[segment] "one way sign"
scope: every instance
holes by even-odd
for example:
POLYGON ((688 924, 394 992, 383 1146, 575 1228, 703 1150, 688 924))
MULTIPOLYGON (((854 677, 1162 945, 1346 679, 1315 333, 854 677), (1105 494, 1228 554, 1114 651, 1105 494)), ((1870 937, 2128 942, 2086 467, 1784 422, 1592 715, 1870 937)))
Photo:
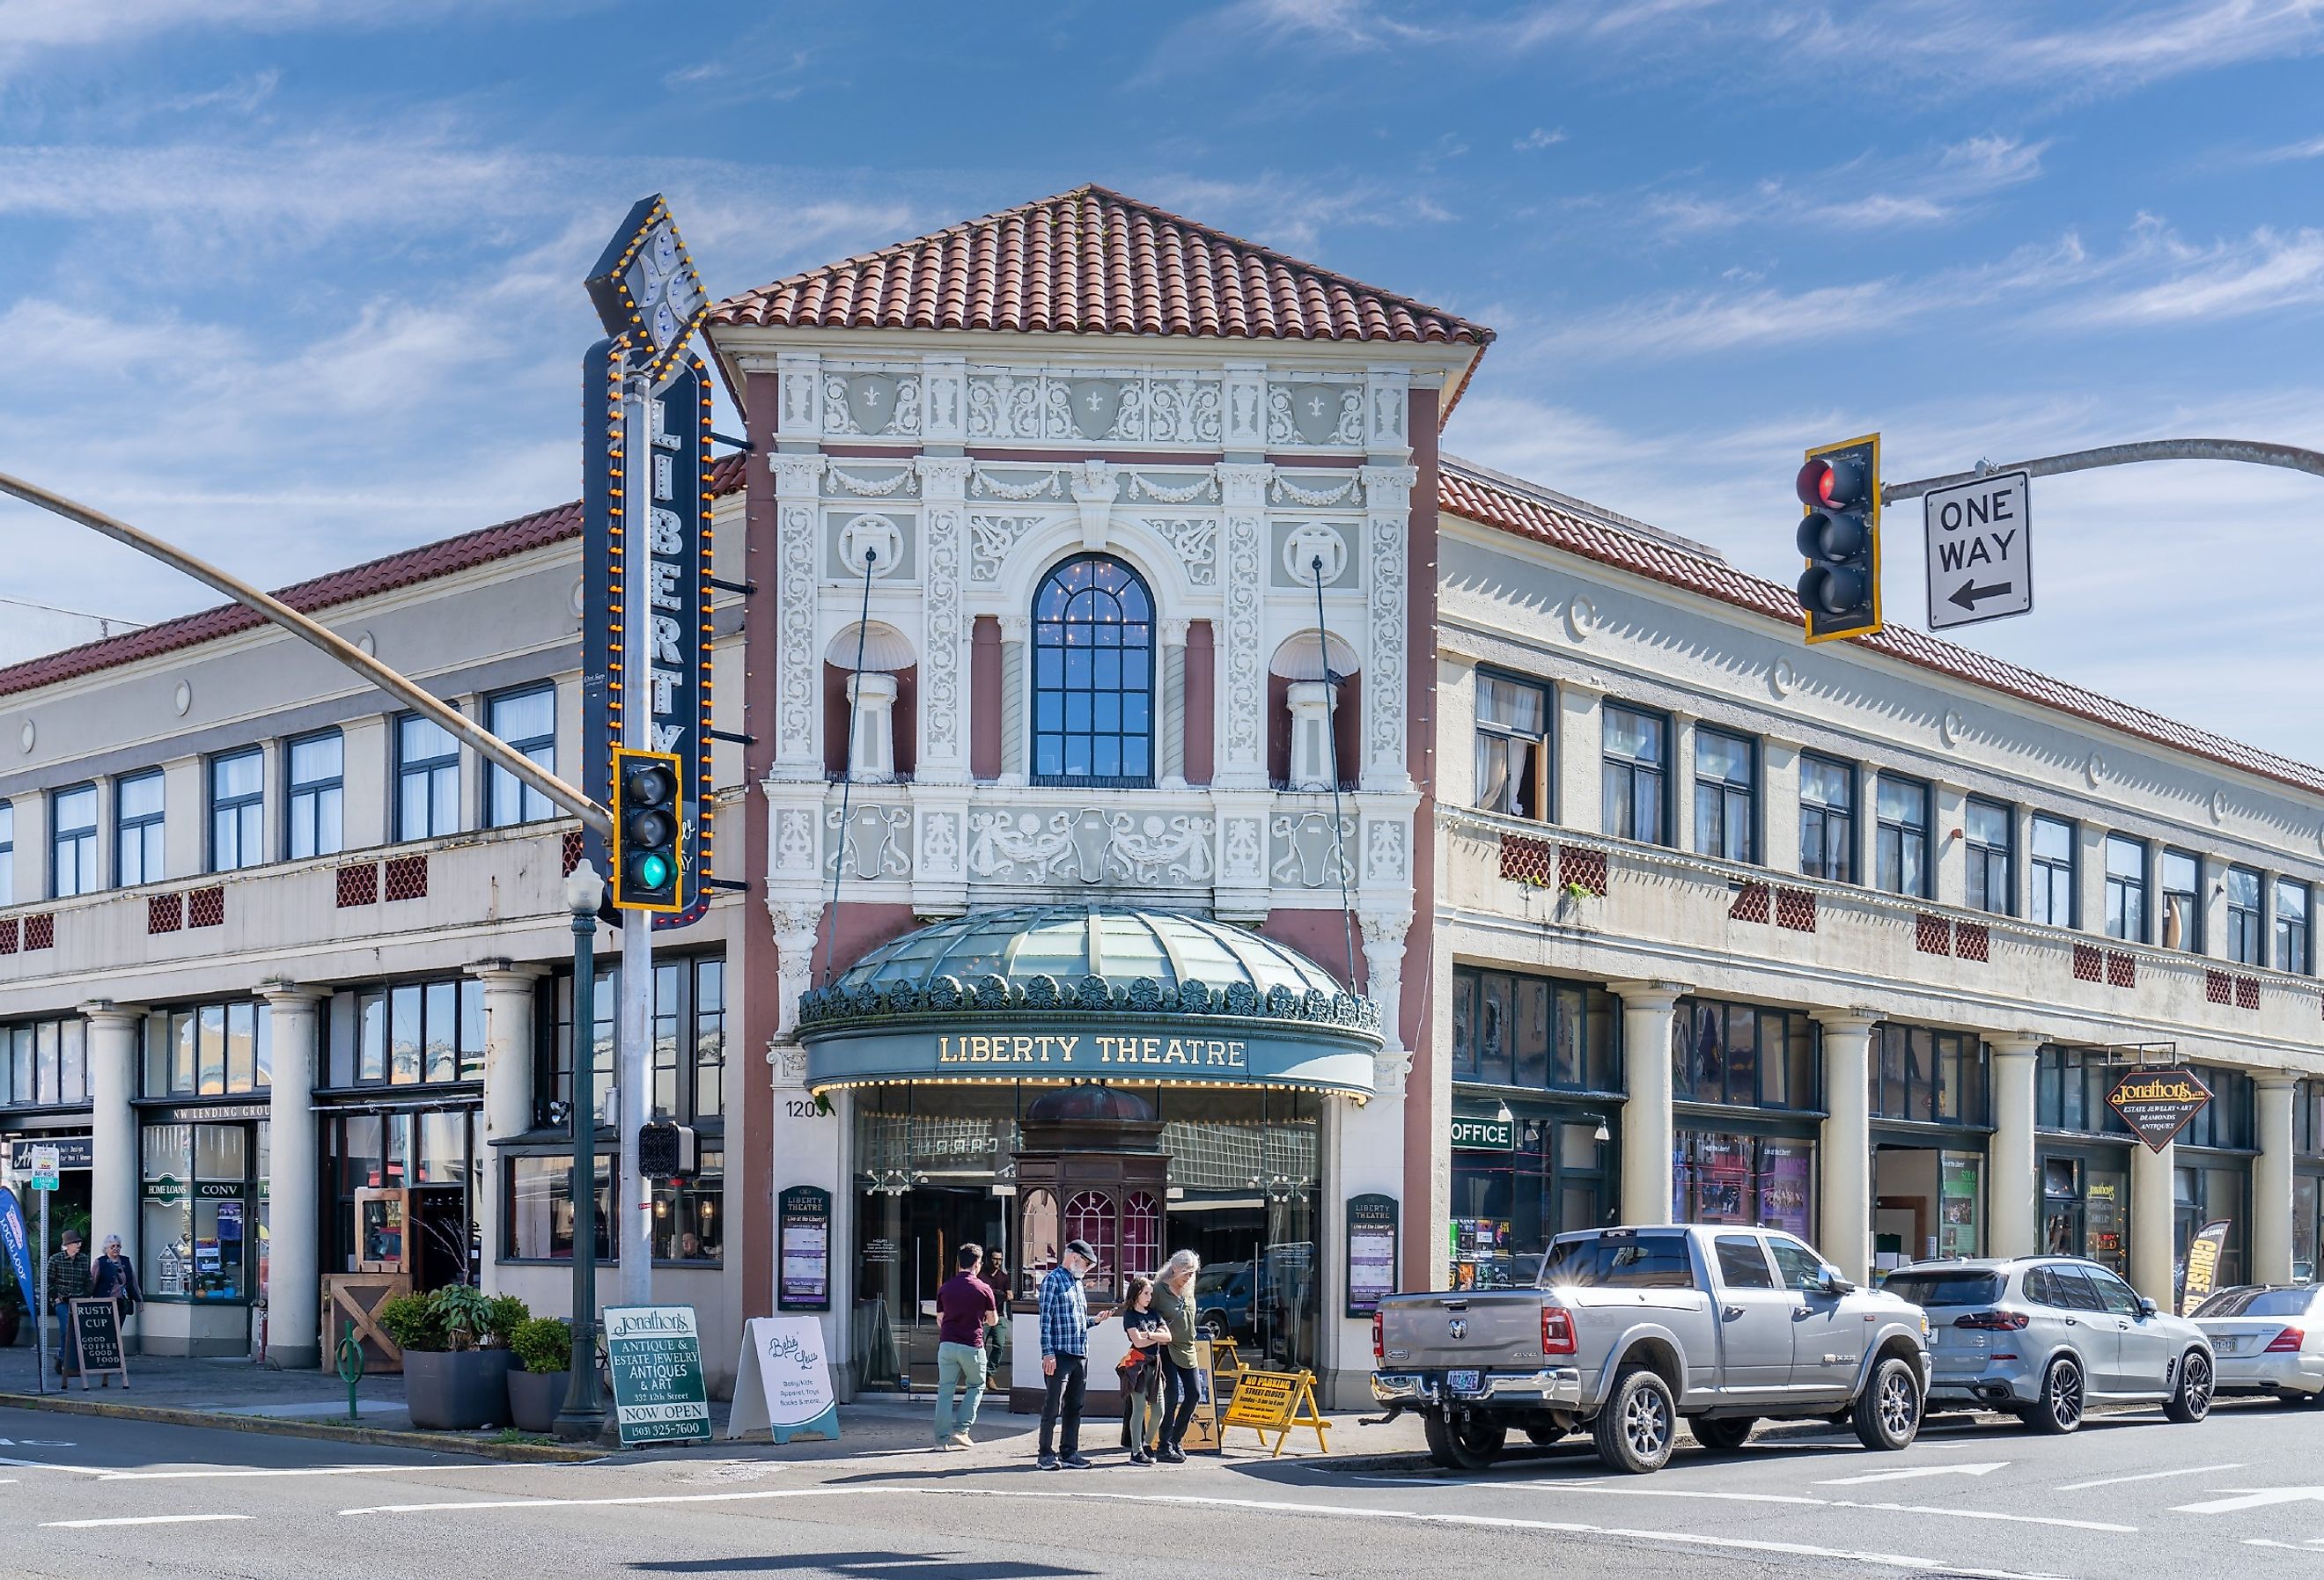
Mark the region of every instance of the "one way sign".
POLYGON ((1932 630, 1941 630, 2030 612, 2033 603, 2030 556, 2029 476, 2024 471, 1994 475, 1927 494, 1924 498, 1929 621, 1932 630))

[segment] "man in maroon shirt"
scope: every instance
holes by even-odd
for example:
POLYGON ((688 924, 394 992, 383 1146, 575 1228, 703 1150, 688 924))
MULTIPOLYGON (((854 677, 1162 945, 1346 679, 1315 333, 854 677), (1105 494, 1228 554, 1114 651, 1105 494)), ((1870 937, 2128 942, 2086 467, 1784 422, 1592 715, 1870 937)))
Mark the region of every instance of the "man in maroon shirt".
POLYGON ((938 1317, 937 1386, 934 1424, 935 1448, 938 1451, 965 1449, 973 1445, 970 1435, 986 1383, 985 1330, 1000 1319, 998 1303, 992 1289, 976 1274, 984 1254, 981 1246, 964 1243, 956 1252, 956 1273, 941 1286, 935 1299, 938 1317))

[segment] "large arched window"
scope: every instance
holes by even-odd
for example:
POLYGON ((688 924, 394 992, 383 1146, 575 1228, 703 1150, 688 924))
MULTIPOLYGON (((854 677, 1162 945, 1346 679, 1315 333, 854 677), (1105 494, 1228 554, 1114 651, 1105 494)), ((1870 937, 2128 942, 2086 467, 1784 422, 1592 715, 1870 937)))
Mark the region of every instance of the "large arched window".
POLYGON ((1136 572, 1113 557, 1092 554, 1074 557, 1052 568, 1038 587, 1033 601, 1034 713, 1032 778, 1036 783, 1085 782, 1144 785, 1152 781, 1153 610, 1149 591, 1136 572))

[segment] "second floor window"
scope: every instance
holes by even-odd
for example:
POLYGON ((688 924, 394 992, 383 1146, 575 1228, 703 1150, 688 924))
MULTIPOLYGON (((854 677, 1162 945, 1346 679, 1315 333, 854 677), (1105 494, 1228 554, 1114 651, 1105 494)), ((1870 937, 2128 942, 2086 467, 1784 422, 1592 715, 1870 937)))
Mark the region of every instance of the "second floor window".
POLYGON ((2200 896, 2200 865, 2199 858, 2190 853, 2166 849, 2160 857, 2160 882, 2163 947, 2200 954, 2203 947, 2203 908, 2200 896))
POLYGON ((485 1055, 485 1025, 482 984, 474 979, 448 978, 429 982, 398 983, 353 994, 352 1023, 346 1037, 333 1039, 327 1083, 334 1086, 394 1086, 481 1080, 485 1055))
POLYGON ((2028 919, 2037 923, 2068 929, 2075 925, 2075 829, 2071 824, 2039 814, 2033 820, 2028 880, 2028 919))
POLYGON ((2117 835, 2108 835, 2106 843, 2106 930, 2108 936, 2124 940, 2143 942, 2147 940, 2147 848, 2143 842, 2117 835))
POLYGON ((1548 818, 1548 694, 1543 687, 1481 673, 1478 678, 1476 730, 1476 804, 1483 809, 1538 820, 1548 818))
POLYGON ((1453 1080, 1536 1088, 1619 1091, 1618 1034, 1618 1003, 1600 987, 1456 965, 1453 974, 1452 1064, 1453 1080))
POLYGON ((116 884, 127 887, 159 882, 166 875, 164 864, 164 780, 159 770, 119 780, 115 786, 116 838, 116 884))
POLYGON ((1924 897, 1928 894, 1929 871, 1927 855, 1929 811, 1929 788, 1924 782, 1882 774, 1877 784, 1877 884, 1881 889, 1899 894, 1924 897))
POLYGON ((143 1092, 148 1097, 241 1095, 271 1089, 271 1012, 264 1003, 208 1003, 150 1014, 143 1024, 143 1092))
MULTIPOLYGON (((550 773, 556 772, 555 693, 553 687, 545 685, 493 698, 488 703, 487 729, 550 773)), ((526 785, 503 767, 488 767, 487 827, 500 827, 556 817, 558 808, 540 791, 526 785)))
POLYGON ((1756 772, 1754 744, 1748 739, 1697 726, 1694 751, 1694 843, 1697 853, 1742 862, 1755 860, 1756 772))
POLYGON ((51 801, 51 894, 60 899, 94 892, 99 888, 97 859, 97 794, 95 785, 83 785, 54 792, 51 801))
POLYGON ((2013 828, 2014 815, 2010 807, 1973 797, 1965 802, 1963 828, 1967 860, 1965 901, 1969 908, 2004 915, 2014 914, 2013 828))
POLYGON ((0 801, 0 907, 14 903, 14 839, 13 802, 0 801))
POLYGON ((343 848, 344 744, 341 735, 336 730, 290 740, 287 745, 287 817, 286 855, 294 860, 337 854, 343 848))
POLYGON ((2306 974, 2312 970, 2310 956, 2310 886, 2281 878, 2275 883, 2275 913, 2273 960, 2277 969, 2289 973, 2306 974))
POLYGON ((89 1098, 86 1049, 86 1021, 77 1018, 0 1025, 0 1106, 63 1106, 86 1103, 89 1098))
POLYGON ((2264 964, 2264 915, 2262 909, 2262 878, 2256 871, 2239 866, 2229 867, 2226 878, 2227 958, 2236 963, 2256 966, 2264 964))
POLYGON ((1122 561, 1106 555, 1082 555, 1063 562, 1044 577, 1033 598, 1033 778, 1037 783, 1074 782, 1143 785, 1152 781, 1154 618, 1151 597, 1144 582, 1122 561))
POLYGON ((1659 717, 1609 705, 1603 708, 1603 761, 1602 778, 1604 831, 1610 836, 1652 844, 1665 844, 1665 775, 1666 762, 1666 722, 1659 717))
POLYGON ((451 835, 459 829, 460 756, 456 739, 433 721, 413 713, 399 716, 396 735, 397 795, 396 838, 406 841, 451 835))
POLYGON ((1802 874, 1842 882, 1853 881, 1855 771, 1849 764, 1804 754, 1800 761, 1800 845, 1802 874))
POLYGON ((255 748, 211 760, 211 836, 210 871, 227 872, 259 864, 266 859, 263 833, 264 772, 263 751, 255 748))
POLYGON ((1748 1107, 1812 1108, 1816 1102, 1815 1069, 1818 1028, 1804 1013, 1687 997, 1678 1002, 1673 1023, 1672 1068, 1674 1097, 1679 1102, 1748 1107))

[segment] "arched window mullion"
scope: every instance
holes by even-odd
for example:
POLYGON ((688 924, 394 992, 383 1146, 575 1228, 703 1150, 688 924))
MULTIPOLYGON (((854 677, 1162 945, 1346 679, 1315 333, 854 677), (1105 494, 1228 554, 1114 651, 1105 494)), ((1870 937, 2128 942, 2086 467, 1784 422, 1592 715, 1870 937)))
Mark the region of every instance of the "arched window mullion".
POLYGON ((1153 783, 1155 662, 1153 599, 1144 581, 1127 564, 1109 555, 1083 554, 1059 563, 1043 579, 1033 596, 1032 755, 1032 783, 1142 787, 1153 783))

